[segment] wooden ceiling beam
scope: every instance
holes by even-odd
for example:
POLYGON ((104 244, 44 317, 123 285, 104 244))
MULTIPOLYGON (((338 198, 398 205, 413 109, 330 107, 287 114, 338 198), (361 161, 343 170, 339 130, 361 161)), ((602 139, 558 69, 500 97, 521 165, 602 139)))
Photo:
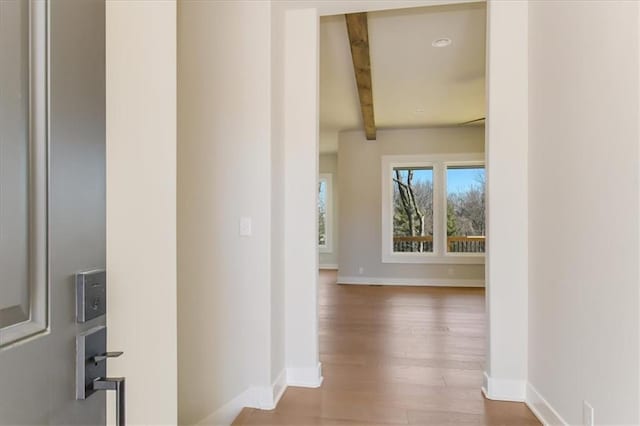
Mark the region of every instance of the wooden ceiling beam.
POLYGON ((365 132, 367 140, 376 140, 376 127, 375 123, 374 112, 369 44, 367 13, 361 13, 345 14, 354 70, 358 91, 365 132))

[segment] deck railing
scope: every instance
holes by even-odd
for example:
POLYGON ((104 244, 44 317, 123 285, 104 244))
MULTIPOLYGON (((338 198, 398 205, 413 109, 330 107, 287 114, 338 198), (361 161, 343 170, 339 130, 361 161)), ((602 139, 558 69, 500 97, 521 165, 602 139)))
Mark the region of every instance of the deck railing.
MULTIPOLYGON (((454 253, 485 253, 486 236, 449 236, 447 239, 447 252, 454 253)), ((393 238, 394 252, 433 252, 433 236, 396 236, 393 238)))
POLYGON ((393 241, 394 248, 393 249, 394 252, 433 252, 433 236, 394 236, 393 241))

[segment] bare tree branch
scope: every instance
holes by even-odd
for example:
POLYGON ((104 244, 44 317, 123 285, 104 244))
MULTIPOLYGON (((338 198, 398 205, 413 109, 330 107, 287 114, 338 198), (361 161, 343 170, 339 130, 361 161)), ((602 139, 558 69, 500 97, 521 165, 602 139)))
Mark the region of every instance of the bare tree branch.
POLYGON ((402 205, 408 220, 409 234, 411 236, 413 236, 413 219, 409 202, 407 194, 407 188, 405 184, 400 181, 401 178, 400 171, 395 169, 396 179, 394 179, 398 184, 398 189, 400 196, 402 205))

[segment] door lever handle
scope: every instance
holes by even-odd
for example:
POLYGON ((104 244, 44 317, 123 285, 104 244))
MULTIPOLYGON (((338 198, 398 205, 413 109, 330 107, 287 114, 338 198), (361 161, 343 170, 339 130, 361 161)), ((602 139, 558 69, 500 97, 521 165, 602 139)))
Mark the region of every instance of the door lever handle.
POLYGON ((93 381, 93 390, 115 390, 116 394, 116 426, 126 426, 125 415, 125 377, 110 378, 106 377, 104 378, 99 378, 93 381))
POLYGON ((107 352, 99 355, 95 355, 89 359, 97 366, 99 362, 105 361, 106 359, 111 358, 115 358, 120 356, 124 354, 121 350, 116 352, 107 352))

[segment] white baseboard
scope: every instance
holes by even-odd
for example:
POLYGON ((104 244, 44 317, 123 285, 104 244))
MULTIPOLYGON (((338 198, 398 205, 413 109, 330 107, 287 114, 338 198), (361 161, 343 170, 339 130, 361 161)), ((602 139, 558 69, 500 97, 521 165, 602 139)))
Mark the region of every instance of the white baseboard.
POLYGON ((265 410, 270 410, 274 409, 287 388, 287 375, 286 370, 283 370, 271 386, 253 386, 246 390, 229 402, 204 419, 198 422, 196 426, 226 426, 230 425, 244 408, 255 408, 265 410))
POLYGON ((490 377, 485 371, 484 374, 482 391, 487 399, 503 401, 524 402, 526 395, 526 381, 522 380, 499 379, 490 377))
POLYGON ((535 388, 532 384, 524 381, 492 378, 485 371, 482 391, 486 398, 493 400, 507 401, 524 402, 543 425, 548 426, 567 426, 569 425, 538 391, 535 388))
POLYGON ((227 426, 231 424, 243 409, 251 404, 253 397, 253 389, 248 389, 221 407, 213 413, 204 419, 195 424, 198 426, 227 426))
POLYGON ((287 368, 287 386, 315 388, 320 387, 323 381, 321 364, 320 362, 316 368, 287 368))
POLYGON ((272 386, 272 395, 273 395, 272 399, 273 403, 271 409, 275 409, 279 401, 288 387, 287 378, 287 374, 286 369, 283 369, 275 381, 272 386))
POLYGON ((339 268, 340 267, 336 264, 320 264, 319 267, 319 269, 324 270, 338 270, 339 268))
POLYGON ((446 287, 485 287, 484 279, 441 279, 419 278, 404 278, 382 277, 345 276, 337 276, 337 284, 371 285, 407 286, 423 286, 446 287))
POLYGON ((527 383, 526 390, 526 397, 525 402, 527 405, 542 424, 546 426, 554 426, 558 425, 565 426, 569 425, 547 401, 535 388, 531 383, 527 383))
POLYGON ((288 368, 282 371, 272 385, 263 387, 257 386, 253 386, 243 392, 210 415, 196 424, 198 426, 226 426, 230 425, 244 408, 255 408, 265 410, 274 410, 288 386, 316 388, 322 384, 323 379, 321 371, 321 365, 319 362, 317 368, 288 368))

